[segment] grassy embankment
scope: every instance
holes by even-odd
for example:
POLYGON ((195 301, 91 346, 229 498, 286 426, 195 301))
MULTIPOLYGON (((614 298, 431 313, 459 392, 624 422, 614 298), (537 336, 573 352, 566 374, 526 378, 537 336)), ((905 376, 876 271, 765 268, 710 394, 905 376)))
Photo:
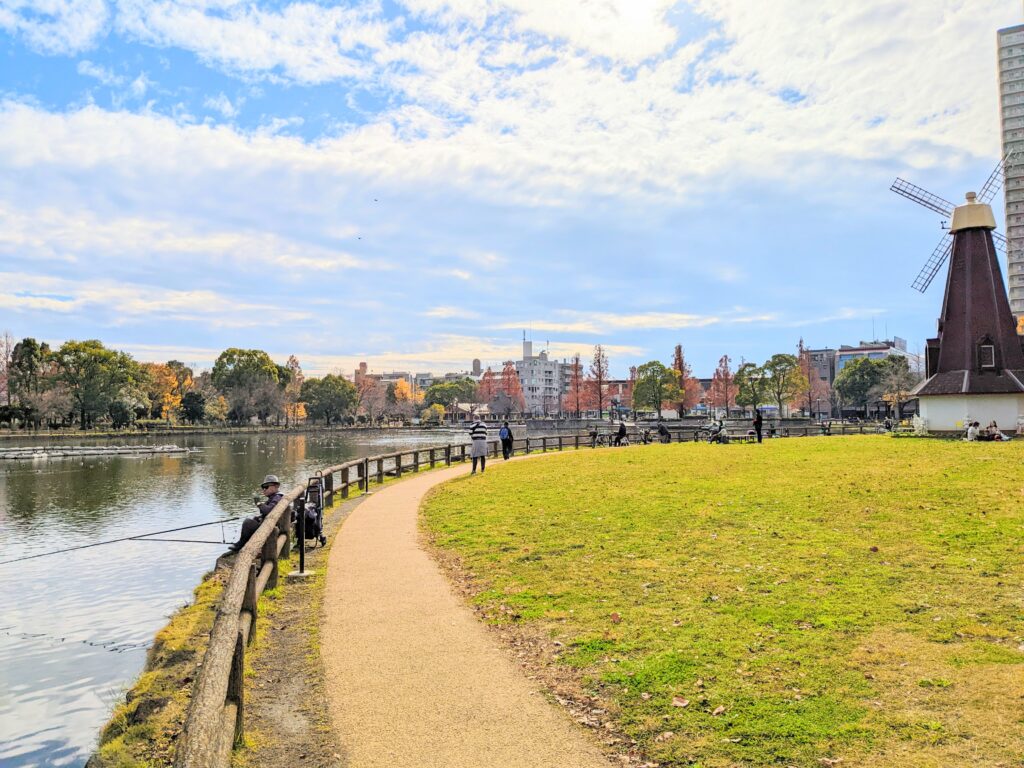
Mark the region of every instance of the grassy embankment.
POLYGON ((682 444, 575 453, 501 466, 481 477, 461 479, 441 487, 427 501, 423 519, 437 546, 456 555, 488 620, 549 638, 548 657, 557 677, 569 671, 609 711, 612 725, 661 766, 1018 766, 1024 749, 1024 603, 1021 598, 1024 555, 1024 442, 984 444, 857 437, 767 441, 763 446, 682 444))

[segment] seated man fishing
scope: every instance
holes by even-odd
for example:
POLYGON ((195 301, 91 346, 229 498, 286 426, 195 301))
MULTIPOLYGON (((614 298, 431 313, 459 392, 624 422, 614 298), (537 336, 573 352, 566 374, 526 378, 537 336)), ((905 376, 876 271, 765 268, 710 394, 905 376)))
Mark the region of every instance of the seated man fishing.
POLYGON ((248 541, 263 522, 265 518, 276 506, 283 496, 279 491, 280 481, 276 475, 268 474, 261 485, 261 492, 254 492, 253 501, 259 511, 258 515, 247 517, 242 524, 239 540, 229 547, 229 552, 238 552, 248 541))

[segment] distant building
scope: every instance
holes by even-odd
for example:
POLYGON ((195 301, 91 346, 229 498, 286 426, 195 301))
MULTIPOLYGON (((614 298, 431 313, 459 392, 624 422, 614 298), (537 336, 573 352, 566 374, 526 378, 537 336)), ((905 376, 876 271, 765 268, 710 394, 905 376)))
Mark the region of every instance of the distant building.
POLYGON ((834 377, 838 376, 846 364, 856 359, 865 357, 874 360, 880 360, 893 355, 903 356, 907 359, 911 369, 916 370, 920 367, 919 356, 907 352, 906 340, 897 337, 890 340, 874 341, 866 342, 862 340, 858 346, 841 345, 835 353, 835 360, 834 377))
POLYGON ((556 413, 560 412, 563 381, 562 363, 556 360, 550 360, 545 350, 534 356, 532 341, 523 340, 523 358, 514 363, 520 382, 525 403, 525 412, 536 415, 556 413))
POLYGON ((817 373, 819 379, 825 381, 831 386, 834 381, 836 373, 836 364, 837 350, 829 348, 815 349, 808 350, 812 369, 817 373))
POLYGON ((1002 144, 1003 154, 1013 151, 1022 153, 1006 163, 1004 174, 1006 235, 1008 243, 1007 287, 1011 310, 1018 318, 1024 317, 1024 24, 999 30, 997 34, 1002 144))

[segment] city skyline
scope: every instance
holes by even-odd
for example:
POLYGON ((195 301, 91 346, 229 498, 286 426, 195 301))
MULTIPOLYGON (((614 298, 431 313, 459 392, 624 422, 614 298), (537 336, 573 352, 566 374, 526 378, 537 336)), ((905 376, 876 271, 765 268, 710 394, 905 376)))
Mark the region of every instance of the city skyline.
POLYGON ((0 70, 0 329, 53 341, 96 337, 143 360, 179 359, 208 366, 226 346, 262 348, 281 360, 294 353, 311 373, 349 372, 362 360, 377 370, 461 370, 475 357, 489 364, 516 358, 524 328, 558 360, 605 345, 615 376, 682 343, 695 372, 710 372, 721 355, 759 361, 804 342, 815 348, 899 335, 916 351, 934 331, 942 292, 917 295, 909 285, 940 234, 934 218, 887 192, 897 174, 959 202, 999 158, 1001 141, 996 31, 1022 21, 1018 2, 863 4, 822 3, 812 18, 793 0, 754 10, 739 2, 568 3, 557 12, 534 0, 356 3, 345 5, 65 0, 41 15, 20 3, 0 2, 0 31, 8 64, 0 70))

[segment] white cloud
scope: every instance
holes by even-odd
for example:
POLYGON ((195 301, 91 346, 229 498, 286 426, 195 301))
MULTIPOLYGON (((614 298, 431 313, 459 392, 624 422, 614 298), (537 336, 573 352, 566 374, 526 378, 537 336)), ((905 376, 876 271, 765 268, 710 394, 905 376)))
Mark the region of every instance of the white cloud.
POLYGON ((750 313, 733 311, 712 315, 671 312, 614 313, 561 310, 558 314, 569 319, 563 320, 533 320, 504 323, 494 326, 496 329, 511 330, 529 327, 536 331, 544 331, 564 333, 608 334, 625 331, 658 330, 675 330, 706 327, 718 325, 775 322, 779 316, 773 313, 750 313))
POLYGON ((110 69, 94 63, 88 60, 80 60, 77 66, 77 72, 81 75, 94 78, 105 85, 112 86, 118 86, 124 84, 124 78, 116 74, 110 69))
POLYGON ((429 309, 422 314, 427 317, 439 319, 474 319, 480 316, 478 313, 465 309, 452 306, 437 306, 429 309))
POLYGON ((387 269, 387 262, 366 262, 346 252, 314 244, 290 240, 274 233, 224 230, 200 231, 184 221, 117 216, 105 219, 90 212, 51 208, 24 210, 5 205, 0 199, 0 252, 41 259, 75 262, 96 255, 106 258, 130 258, 136 261, 151 259, 156 264, 168 256, 195 259, 197 268, 224 260, 237 265, 266 264, 290 270, 336 271, 351 269, 387 269))
POLYGON ((362 50, 384 47, 390 25, 377 17, 377 3, 361 3, 351 7, 326 7, 310 2, 296 2, 285 5, 280 11, 258 9, 250 3, 233 0, 172 2, 168 0, 119 0, 116 26, 121 32, 150 45, 180 48, 194 52, 203 60, 240 74, 280 74, 302 83, 317 83, 366 75, 369 71, 362 54, 362 50))
POLYGON ((234 118, 238 115, 241 99, 238 106, 235 104, 222 92, 215 97, 207 97, 204 101, 204 106, 209 109, 219 112, 224 117, 228 119, 234 118))
POLYGON ((105 29, 108 18, 108 9, 104 0, 0 0, 0 29, 14 35, 20 35, 30 47, 43 53, 54 54, 71 54, 90 48, 105 29))
POLYGON ((101 279, 81 281, 26 273, 0 272, 0 307, 13 311, 41 311, 71 316, 110 317, 109 324, 118 324, 147 317, 170 321, 202 322, 217 327, 268 326, 310 319, 310 314, 278 308, 269 315, 264 305, 231 299, 210 290, 171 290, 161 287, 101 279))

